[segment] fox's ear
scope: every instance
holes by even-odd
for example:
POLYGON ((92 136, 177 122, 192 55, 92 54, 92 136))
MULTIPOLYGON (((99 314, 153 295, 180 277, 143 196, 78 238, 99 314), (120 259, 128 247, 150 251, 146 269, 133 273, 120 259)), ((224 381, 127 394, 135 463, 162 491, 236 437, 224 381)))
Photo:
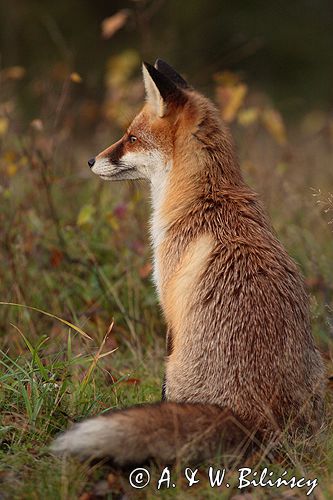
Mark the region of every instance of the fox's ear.
POLYGON ((167 63, 164 61, 158 58, 155 62, 154 66, 159 72, 163 74, 178 86, 178 87, 186 89, 190 88, 190 86, 178 72, 167 63))
POLYGON ((168 106, 173 103, 180 106, 186 102, 186 97, 183 91, 172 81, 166 76, 148 63, 144 62, 143 65, 143 75, 147 101, 149 102, 159 117, 162 117, 166 115, 168 110, 168 106))

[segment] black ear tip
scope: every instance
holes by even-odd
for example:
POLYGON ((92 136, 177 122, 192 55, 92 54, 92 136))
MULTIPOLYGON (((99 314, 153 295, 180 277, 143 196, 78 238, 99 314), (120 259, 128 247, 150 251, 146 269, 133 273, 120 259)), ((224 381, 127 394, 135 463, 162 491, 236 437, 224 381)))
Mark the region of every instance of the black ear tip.
POLYGON ((154 67, 161 72, 170 70, 174 70, 173 69, 170 65, 160 58, 157 58, 155 62, 154 67))
POLYGON ((154 80, 158 78, 163 78, 163 76, 154 66, 149 63, 145 62, 143 62, 143 64, 150 75, 153 79, 154 80))
POLYGON ((179 101, 185 97, 181 94, 181 90, 169 75, 162 71, 161 71, 150 64, 146 62, 142 62, 144 66, 157 87, 161 95, 164 100, 168 99, 172 95, 174 98, 176 95, 179 97, 179 101))
POLYGON ((158 67, 162 62, 162 65, 164 61, 162 59, 158 58, 157 58, 154 64, 155 68, 158 69, 158 67))
POLYGON ((189 89, 190 87, 188 83, 184 79, 175 69, 163 60, 159 58, 157 58, 154 65, 154 68, 174 83, 179 87, 185 89, 189 89))
POLYGON ((151 68, 155 69, 151 64, 145 61, 143 61, 143 64, 148 71, 152 70, 151 69, 151 68))

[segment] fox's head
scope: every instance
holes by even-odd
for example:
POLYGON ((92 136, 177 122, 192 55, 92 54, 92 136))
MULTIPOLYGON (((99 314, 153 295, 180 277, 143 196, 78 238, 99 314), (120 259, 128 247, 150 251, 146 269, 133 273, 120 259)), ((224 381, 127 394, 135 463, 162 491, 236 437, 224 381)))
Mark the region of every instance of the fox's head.
POLYGON ((147 179, 154 184, 158 183, 170 172, 177 174, 176 169, 186 169, 188 175, 197 172, 205 163, 204 159, 210 156, 217 165, 219 156, 224 155, 227 164, 223 169, 225 175, 230 167, 230 159, 233 155, 229 137, 220 119, 218 112, 208 99, 192 89, 182 77, 168 64, 158 59, 154 66, 143 62, 143 76, 146 94, 146 102, 142 110, 134 119, 121 139, 87 162, 93 172, 106 180, 147 179))

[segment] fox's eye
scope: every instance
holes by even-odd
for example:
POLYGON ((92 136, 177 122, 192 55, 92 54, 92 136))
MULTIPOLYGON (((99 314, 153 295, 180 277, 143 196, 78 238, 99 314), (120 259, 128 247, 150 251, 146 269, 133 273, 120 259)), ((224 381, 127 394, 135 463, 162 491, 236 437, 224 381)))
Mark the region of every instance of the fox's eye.
POLYGON ((133 135, 130 135, 128 139, 131 144, 135 143, 137 141, 137 137, 133 135))

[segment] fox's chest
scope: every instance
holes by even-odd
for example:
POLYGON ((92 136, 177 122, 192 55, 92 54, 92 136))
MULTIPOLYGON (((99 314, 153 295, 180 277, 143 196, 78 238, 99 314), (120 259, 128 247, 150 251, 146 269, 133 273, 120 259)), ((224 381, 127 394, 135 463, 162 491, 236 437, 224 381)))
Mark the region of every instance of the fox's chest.
POLYGON ((161 219, 158 213, 153 213, 151 220, 151 227, 150 232, 152 244, 153 254, 153 280, 160 300, 161 300, 162 284, 164 272, 163 259, 161 255, 162 247, 163 243, 165 239, 165 228, 161 219))
POLYGON ((163 171, 155 174, 151 181, 152 216, 150 222, 150 234, 153 253, 153 280, 158 293, 159 299, 161 300, 162 285, 163 277, 163 255, 161 254, 163 242, 165 241, 167 226, 167 222, 163 213, 163 208, 167 196, 168 180, 167 172, 163 171))
POLYGON ((173 195, 168 175, 168 170, 155 174, 152 180, 152 214, 150 222, 150 234, 153 253, 153 279, 162 308, 164 309, 168 293, 168 284, 173 280, 174 276, 179 270, 179 266, 183 258, 187 251, 188 246, 199 236, 189 229, 186 224, 175 223, 175 206, 177 209, 177 203, 170 204, 169 202, 173 195))

